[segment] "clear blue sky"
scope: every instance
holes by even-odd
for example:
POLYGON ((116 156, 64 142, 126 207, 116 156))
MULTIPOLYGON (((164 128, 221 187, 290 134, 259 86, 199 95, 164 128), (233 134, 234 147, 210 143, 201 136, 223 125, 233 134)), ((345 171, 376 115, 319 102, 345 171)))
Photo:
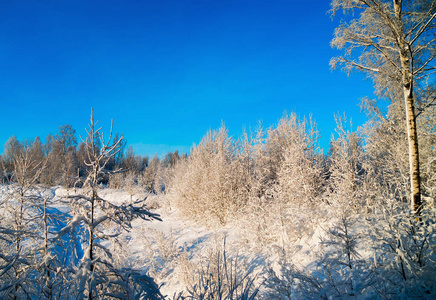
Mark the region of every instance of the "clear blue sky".
POLYGON ((373 96, 372 84, 359 74, 348 75, 338 70, 331 72, 329 65, 330 58, 340 53, 329 46, 334 30, 341 19, 330 20, 328 0, 263 0, 117 0, 1 0, 0 5, 0 101, 2 113, 0 119, 0 141, 1 147, 12 134, 20 140, 57 133, 59 125, 70 124, 81 135, 85 134, 91 107, 104 128, 108 129, 110 119, 114 119, 115 130, 123 133, 137 154, 159 154, 177 149, 186 152, 193 143, 198 143, 209 129, 218 129, 223 120, 233 136, 238 136, 243 128, 255 127, 260 120, 265 127, 275 124, 285 111, 295 112, 302 116, 312 114, 322 135, 321 144, 326 149, 335 126, 333 114, 345 112, 358 126, 366 120, 358 106, 360 97, 373 96))

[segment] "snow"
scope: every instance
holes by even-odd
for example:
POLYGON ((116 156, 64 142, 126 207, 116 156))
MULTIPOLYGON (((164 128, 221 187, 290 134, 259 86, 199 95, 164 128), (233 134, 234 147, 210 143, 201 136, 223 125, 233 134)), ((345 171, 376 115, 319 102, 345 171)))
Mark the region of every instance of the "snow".
MULTIPOLYGON (((158 209, 152 209, 151 212, 159 215, 163 221, 154 221, 150 222, 139 218, 133 221, 131 230, 122 234, 120 238, 123 253, 120 255, 126 259, 125 263, 141 270, 148 271, 161 287, 162 294, 170 296, 184 290, 186 286, 190 284, 190 280, 194 273, 194 269, 207 258, 213 250, 222 248, 225 237, 226 242, 226 252, 234 253, 244 260, 249 261, 253 264, 247 265, 248 269, 260 271, 260 266, 266 263, 266 258, 270 255, 266 253, 252 253, 241 246, 241 231, 235 226, 230 225, 219 228, 209 228, 201 226, 190 220, 186 220, 178 210, 173 208, 162 207, 158 209)), ((116 205, 120 205, 131 201, 129 193, 121 189, 110 189, 106 188, 98 191, 100 197, 116 205)), ((58 187, 51 189, 51 197, 62 199, 80 194, 80 189, 74 190, 58 187)), ((57 233, 60 237, 84 220, 79 216, 72 216, 69 222, 57 233)), ((151 195, 147 201, 152 202, 164 202, 163 196, 151 195)), ((65 212, 68 208, 64 203, 60 202, 54 206, 59 211, 65 212)), ((140 195, 133 198, 141 199, 147 195, 140 195)))
MULTIPOLYGON (((242 242, 244 233, 238 226, 228 225, 223 227, 209 228, 199 225, 195 222, 184 218, 181 212, 174 208, 163 207, 149 211, 159 215, 162 221, 148 221, 138 218, 133 221, 131 231, 123 233, 119 240, 122 242, 122 252, 121 256, 125 258, 125 263, 150 273, 161 287, 162 295, 172 295, 181 291, 189 284, 195 267, 202 263, 214 249, 222 249, 225 238, 226 251, 250 263, 246 268, 260 273, 261 267, 270 260, 274 261, 279 257, 269 247, 262 252, 253 251, 247 243, 242 242)), ((83 193, 80 189, 68 189, 61 187, 54 187, 49 189, 41 189, 41 196, 49 198, 52 204, 49 210, 70 214, 68 223, 52 224, 51 230, 55 232, 54 238, 63 238, 81 222, 87 221, 81 214, 71 214, 67 204, 68 198, 83 193)), ((120 205, 131 201, 129 193, 121 189, 113 189, 105 188, 98 191, 100 197, 116 205, 120 205)), ((295 253, 307 253, 318 243, 319 231, 316 231, 309 240, 302 240, 295 253)), ((75 247, 80 259, 84 260, 87 252, 78 245, 82 242, 78 240, 75 247)), ((302 265, 307 265, 312 262, 304 256, 294 256, 294 260, 302 265)), ((164 202, 163 195, 149 195, 147 201, 152 202, 164 202)), ((8 194, 10 187, 6 185, 0 187, 2 199, 8 194)), ((83 280, 80 272, 86 272, 86 268, 81 268, 77 276, 83 280)), ((141 199, 148 195, 140 195, 133 199, 141 199)))
MULTIPOLYGON (((163 222, 155 221, 149 222, 138 218, 132 222, 132 229, 128 232, 123 234, 123 248, 125 252, 123 256, 128 260, 128 264, 140 269, 148 271, 161 287, 161 294, 171 296, 185 289, 194 274, 195 269, 206 260, 214 249, 222 249, 225 238, 227 253, 236 256, 247 264, 245 268, 261 275, 263 268, 269 264, 277 269, 278 251, 274 250, 276 246, 272 245, 260 251, 244 241, 244 229, 232 224, 222 227, 209 228, 187 219, 174 207, 170 208, 163 206, 157 209, 152 209, 151 212, 159 215, 163 222)), ((300 240, 298 244, 294 245, 293 261, 302 267, 306 267, 314 263, 315 258, 309 254, 318 246, 323 230, 319 227, 310 236, 300 240)), ((128 192, 122 190, 102 189, 99 193, 100 197, 118 205, 131 200, 128 192)), ((164 195, 149 195, 147 201, 155 203, 165 203, 164 195)), ((146 197, 141 195, 135 198, 146 197)))
MULTIPOLYGON (((364 285, 359 280, 358 273, 367 271, 358 271, 360 258, 375 262, 375 268, 382 257, 377 257, 376 249, 365 243, 358 243, 356 250, 361 256, 353 262, 358 268, 350 270, 340 260, 345 258, 343 251, 346 238, 358 238, 357 232, 368 232, 365 223, 354 220, 353 227, 348 236, 343 235, 338 226, 338 218, 326 218, 313 227, 313 231, 304 234, 286 243, 278 241, 260 246, 250 241, 249 229, 246 223, 234 220, 223 226, 207 227, 187 218, 177 208, 169 206, 165 195, 135 195, 132 200, 130 193, 121 189, 104 188, 98 191, 100 197, 114 205, 121 206, 147 197, 146 203, 152 203, 159 208, 150 209, 151 213, 158 215, 162 221, 156 220, 151 221, 138 218, 133 220, 128 231, 122 231, 117 238, 121 245, 112 244, 107 240, 96 241, 94 245, 108 249, 118 265, 130 267, 152 277, 159 286, 162 294, 171 298, 194 284, 198 277, 198 272, 221 254, 225 253, 226 257, 238 260, 241 271, 252 275, 254 287, 260 287, 259 293, 265 293, 268 288, 286 291, 292 289, 292 285, 305 280, 315 280, 311 283, 316 285, 316 280, 328 280, 327 276, 332 275, 337 284, 346 288, 351 284, 358 292, 351 299, 367 299, 375 295, 367 289, 359 287, 364 285), (336 265, 337 269, 324 269, 330 260, 336 265), (277 275, 276 281, 270 279, 277 275)), ((78 265, 75 278, 78 287, 85 289, 86 279, 91 275, 87 273, 91 262, 80 238, 68 241, 71 232, 87 219, 81 214, 70 210, 68 200, 73 196, 83 194, 85 191, 55 187, 48 189, 39 188, 40 194, 47 198, 50 204, 49 211, 54 214, 68 216, 68 218, 51 221, 51 238, 58 239, 70 245, 70 250, 75 251, 77 258, 72 261, 78 265)), ((393 263, 405 262, 405 266, 412 272, 412 266, 408 265, 406 254, 398 249, 393 263)), ((69 257, 58 257, 62 261, 69 261, 73 258, 58 244, 55 248, 56 256, 67 255, 69 257)), ((0 199, 4 201, 10 191, 10 186, 0 186, 0 199)), ((326 292, 323 288, 317 291, 312 287, 310 298, 316 298, 326 292)), ((114 228, 106 228, 105 234, 110 234, 114 228)), ((3 273, 8 271, 11 266, 3 266, 3 273)))

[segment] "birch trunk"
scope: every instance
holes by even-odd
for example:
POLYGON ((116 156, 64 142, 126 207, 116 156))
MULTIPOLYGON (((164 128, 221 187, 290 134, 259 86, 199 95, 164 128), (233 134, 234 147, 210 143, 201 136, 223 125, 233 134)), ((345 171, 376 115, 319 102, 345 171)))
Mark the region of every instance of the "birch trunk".
POLYGON ((406 115, 407 128, 409 148, 409 161, 410 173, 411 195, 411 208, 415 213, 419 214, 422 202, 421 201, 420 171, 419 168, 419 160, 418 139, 416 127, 416 121, 414 109, 414 101, 413 92, 412 88, 406 88, 409 86, 405 83, 403 90, 405 103, 406 115))
POLYGON ((419 161, 418 138, 417 134, 413 92, 413 88, 408 86, 413 86, 412 83, 404 83, 403 91, 405 103, 406 117, 409 151, 410 185, 411 183, 411 208, 415 213, 419 214, 422 202, 421 201, 421 193, 420 178, 419 161))
MULTIPOLYGON (((404 34, 403 26, 400 25, 400 29, 398 32, 397 41, 399 48, 400 59, 401 63, 402 75, 403 93, 405 104, 406 117, 409 151, 410 185, 411 183, 411 209, 419 215, 422 202, 421 201, 420 170, 419 172, 419 161, 418 138, 416 124, 416 118, 414 104, 413 84, 412 65, 409 58, 410 49, 405 39, 404 34)), ((402 0, 394 0, 394 4, 395 16, 399 23, 397 24, 402 24, 402 18, 401 14, 402 10, 402 0)))

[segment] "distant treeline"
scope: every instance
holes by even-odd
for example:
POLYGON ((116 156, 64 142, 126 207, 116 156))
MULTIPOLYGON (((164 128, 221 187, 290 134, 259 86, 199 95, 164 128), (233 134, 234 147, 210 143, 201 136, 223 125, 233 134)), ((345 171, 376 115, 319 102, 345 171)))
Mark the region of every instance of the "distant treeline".
MULTIPOLYGON (((56 135, 49 134, 43 143, 39 137, 32 140, 19 141, 15 136, 10 137, 4 146, 4 153, 0 157, 1 181, 4 183, 14 181, 13 175, 16 168, 16 162, 17 158, 26 156, 26 160, 30 162, 35 170, 44 165, 43 171, 38 179, 38 183, 49 186, 61 185, 67 187, 81 187, 83 179, 87 174, 87 157, 85 143, 78 141, 76 132, 71 125, 62 125, 56 135)), ((99 177, 99 182, 104 185, 108 185, 112 180, 112 187, 120 187, 119 177, 126 177, 128 173, 144 178, 144 185, 149 192, 163 191, 166 185, 163 181, 165 170, 172 167, 182 158, 188 156, 185 154, 179 155, 178 151, 168 152, 161 160, 156 154, 152 157, 136 155, 132 147, 127 145, 127 141, 123 139, 119 145, 120 151, 112 157, 105 167, 108 175, 99 177)), ((118 140, 122 135, 117 133, 112 140, 118 140)))

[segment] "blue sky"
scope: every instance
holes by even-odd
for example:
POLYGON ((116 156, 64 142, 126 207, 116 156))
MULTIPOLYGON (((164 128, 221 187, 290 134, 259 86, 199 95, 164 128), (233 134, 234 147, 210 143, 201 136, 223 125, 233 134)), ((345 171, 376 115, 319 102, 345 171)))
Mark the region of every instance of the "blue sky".
POLYGON ((183 152, 189 151, 191 144, 199 142, 209 129, 218 129, 223 121, 233 136, 238 136, 244 128, 255 128, 260 120, 265 127, 275 124, 285 112, 296 112, 302 117, 312 114, 322 135, 321 144, 326 149, 335 126, 334 113, 344 113, 360 126, 366 119, 358 107, 359 99, 365 96, 373 97, 373 85, 360 74, 348 75, 338 70, 330 71, 329 59, 341 53, 328 44, 340 19, 331 20, 328 14, 329 1, 256 0, 122 0, 67 0, 1 0, 0 5, 0 102, 3 113, 0 119, 0 145, 4 144, 12 134, 21 140, 57 133, 59 126, 69 124, 82 136, 88 123, 91 106, 95 116, 107 131, 112 118, 115 131, 122 132, 137 154, 160 154, 177 149, 183 152))

